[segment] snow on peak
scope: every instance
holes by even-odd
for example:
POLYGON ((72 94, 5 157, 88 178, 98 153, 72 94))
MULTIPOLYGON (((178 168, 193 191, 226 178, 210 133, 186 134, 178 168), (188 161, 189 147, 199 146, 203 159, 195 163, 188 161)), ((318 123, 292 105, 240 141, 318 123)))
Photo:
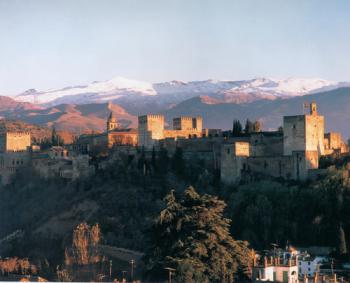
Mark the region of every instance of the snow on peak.
POLYGON ((91 102, 90 99, 105 101, 117 98, 121 95, 131 94, 146 95, 157 95, 151 83, 133 80, 120 77, 115 77, 110 80, 98 82, 93 82, 87 85, 67 87, 60 89, 55 89, 38 92, 34 92, 28 91, 17 96, 16 99, 22 101, 44 103, 53 103, 57 101, 61 103, 67 102, 72 103, 84 103, 91 102))
POLYGON ((156 100, 160 103, 164 101, 175 103, 200 95, 206 95, 216 99, 223 99, 228 102, 235 101, 239 98, 239 101, 245 101, 244 94, 251 99, 273 99, 277 97, 289 97, 303 95, 310 93, 337 88, 345 84, 316 78, 297 78, 277 79, 260 77, 248 80, 232 81, 210 79, 201 81, 191 81, 187 82, 175 80, 167 82, 153 84, 148 82, 134 80, 118 76, 106 81, 96 81, 86 85, 75 86, 39 92, 35 90, 29 90, 17 96, 17 100, 37 103, 54 105, 64 103, 71 103, 78 104, 103 102, 117 100, 121 98, 125 100, 131 100, 138 99, 142 102, 144 96, 151 97, 157 96, 156 100))
POLYGON ((330 86, 336 84, 336 82, 324 80, 325 79, 313 78, 289 78, 287 79, 278 81, 278 85, 277 90, 282 92, 293 93, 305 94, 315 90, 330 86))
POLYGON ((336 86, 338 84, 336 82, 315 78, 290 78, 281 80, 275 79, 261 78, 258 78, 247 81, 243 81, 243 83, 236 86, 231 89, 231 91, 238 91, 248 93, 262 92, 274 94, 276 96, 289 96, 304 95, 311 92, 316 90, 320 90, 326 87, 332 86, 336 86))

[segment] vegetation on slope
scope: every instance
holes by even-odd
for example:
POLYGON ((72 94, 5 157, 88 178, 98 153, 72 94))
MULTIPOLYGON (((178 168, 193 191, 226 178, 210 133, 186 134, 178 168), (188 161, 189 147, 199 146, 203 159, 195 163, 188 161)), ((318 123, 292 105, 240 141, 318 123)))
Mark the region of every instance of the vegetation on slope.
MULTIPOLYGON (((16 181, 11 185, 0 189, 0 238, 20 229, 25 235, 0 246, 0 253, 4 256, 28 257, 35 264, 42 267, 48 273, 40 275, 50 278, 55 272, 56 266, 64 261, 64 250, 72 241, 72 230, 81 222, 85 221, 90 224, 99 223, 103 236, 102 244, 146 252, 158 241, 151 232, 155 220, 164 209, 169 209, 169 192, 174 189, 175 202, 193 219, 192 208, 186 205, 186 197, 180 197, 190 184, 198 191, 191 193, 192 201, 200 207, 205 207, 206 194, 213 195, 220 208, 217 212, 231 221, 230 234, 235 240, 247 240, 255 250, 270 248, 271 243, 276 243, 283 247, 288 243, 301 246, 321 245, 335 247, 337 256, 347 259, 350 236, 350 186, 348 180, 348 171, 340 168, 331 170, 326 178, 309 183, 291 183, 268 179, 256 179, 250 182, 233 187, 223 186, 218 180, 217 172, 208 171, 200 159, 185 163, 180 149, 173 157, 169 157, 166 151, 152 154, 152 158, 146 159, 142 152, 135 158, 125 155, 104 169, 98 169, 95 175, 88 179, 75 182, 67 182, 60 179, 42 180, 32 172, 27 172, 17 176, 16 181), (224 205, 221 200, 225 201, 227 206, 222 213, 224 205)), ((179 237, 188 237, 191 230, 186 229, 179 237)), ((206 232, 209 224, 203 222, 206 232)), ((184 255, 180 249, 179 260, 184 255)), ((187 266, 183 272, 189 272, 187 266)))

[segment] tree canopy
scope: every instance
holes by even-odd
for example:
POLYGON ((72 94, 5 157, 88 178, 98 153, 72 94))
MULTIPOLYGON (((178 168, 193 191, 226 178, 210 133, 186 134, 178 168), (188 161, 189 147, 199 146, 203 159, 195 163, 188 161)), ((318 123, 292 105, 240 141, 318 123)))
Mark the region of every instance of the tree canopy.
POLYGON ((226 204, 217 198, 206 194, 200 196, 193 187, 188 187, 182 195, 177 198, 172 190, 166 197, 166 207, 161 211, 152 228, 151 233, 151 243, 149 251, 146 256, 146 268, 150 277, 159 279, 166 274, 163 268, 170 267, 176 269, 175 277, 178 282, 232 282, 235 274, 244 275, 248 276, 251 259, 251 252, 246 242, 237 241, 232 238, 229 232, 230 224, 230 220, 225 218, 223 214, 226 204))

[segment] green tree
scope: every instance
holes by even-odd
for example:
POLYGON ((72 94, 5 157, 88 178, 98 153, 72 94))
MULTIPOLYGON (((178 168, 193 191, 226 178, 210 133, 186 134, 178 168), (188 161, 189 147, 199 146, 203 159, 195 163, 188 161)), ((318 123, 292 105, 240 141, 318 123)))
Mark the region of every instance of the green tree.
POLYGON ((232 135, 235 137, 241 136, 242 134, 242 126, 239 120, 234 120, 233 122, 232 135))
POLYGON ((223 217, 223 212, 226 206, 224 202, 215 197, 208 195, 199 195, 193 187, 188 187, 178 200, 172 190, 166 197, 166 208, 161 211, 152 228, 150 249, 146 256, 147 270, 151 277, 160 279, 162 274, 160 271, 167 267, 171 267, 176 269, 176 279, 180 282, 232 282, 235 274, 248 275, 250 271, 251 253, 246 242, 236 241, 232 238, 229 232, 230 224, 230 220, 223 217))

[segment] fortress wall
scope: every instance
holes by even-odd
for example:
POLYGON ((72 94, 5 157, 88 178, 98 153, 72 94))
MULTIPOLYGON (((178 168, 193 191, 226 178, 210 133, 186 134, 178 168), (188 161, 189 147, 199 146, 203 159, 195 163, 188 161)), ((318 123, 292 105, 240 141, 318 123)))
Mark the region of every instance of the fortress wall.
POLYGON ((241 178, 241 174, 244 167, 247 161, 247 157, 249 156, 249 143, 245 142, 235 142, 228 144, 223 144, 221 150, 220 160, 220 164, 221 180, 226 183, 233 184, 237 183, 241 178))
POLYGON ((267 135, 263 133, 255 133, 257 134, 252 134, 250 138, 250 156, 278 156, 283 155, 283 135, 281 134, 271 135, 267 135))
POLYGON ((291 179, 293 176, 293 156, 278 156, 274 157, 268 156, 270 157, 251 157, 247 159, 247 170, 253 172, 274 177, 276 178, 281 177, 285 179, 291 179))
POLYGON ((293 153, 293 165, 294 169, 293 170, 294 174, 293 178, 295 179, 302 180, 306 180, 308 177, 308 171, 311 169, 316 169, 318 168, 319 156, 318 151, 299 151, 301 152, 296 151, 294 152, 293 153))

